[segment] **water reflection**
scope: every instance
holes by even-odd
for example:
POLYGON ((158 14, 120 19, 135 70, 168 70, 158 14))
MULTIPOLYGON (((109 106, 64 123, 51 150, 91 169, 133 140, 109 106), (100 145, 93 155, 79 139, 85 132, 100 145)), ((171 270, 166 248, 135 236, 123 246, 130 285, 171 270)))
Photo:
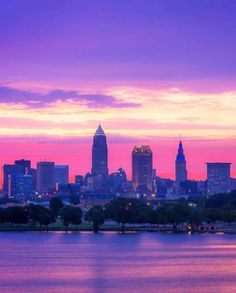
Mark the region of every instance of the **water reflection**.
POLYGON ((236 292, 235 272, 236 268, 236 248, 234 235, 197 234, 175 234, 145 233, 124 235, 115 233, 102 233, 98 234, 86 233, 73 233, 69 234, 61 233, 2 233, 0 235, 0 246, 1 250, 0 261, 0 272, 2 277, 0 280, 1 292, 108 292, 216 292, 236 292))

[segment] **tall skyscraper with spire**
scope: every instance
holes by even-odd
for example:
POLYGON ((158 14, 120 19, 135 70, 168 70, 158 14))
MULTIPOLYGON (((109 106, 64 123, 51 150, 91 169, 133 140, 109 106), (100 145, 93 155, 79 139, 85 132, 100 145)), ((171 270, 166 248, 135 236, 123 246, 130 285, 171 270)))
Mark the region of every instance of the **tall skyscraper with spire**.
POLYGON ((106 137, 101 125, 99 125, 97 129, 93 138, 92 155, 92 175, 95 176, 101 176, 102 185, 104 186, 107 185, 108 179, 108 151, 106 137))
POLYGON ((186 161, 184 153, 182 141, 180 140, 179 144, 178 151, 175 163, 175 173, 176 175, 175 180, 177 185, 178 185, 182 182, 183 182, 187 180, 187 176, 186 161))

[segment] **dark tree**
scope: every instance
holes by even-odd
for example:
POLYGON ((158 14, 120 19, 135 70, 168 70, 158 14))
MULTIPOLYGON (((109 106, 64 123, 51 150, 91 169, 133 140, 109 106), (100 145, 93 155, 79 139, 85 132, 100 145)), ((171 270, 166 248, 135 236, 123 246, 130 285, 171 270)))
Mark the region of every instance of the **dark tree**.
POLYGON ((158 208, 157 211, 157 217, 156 221, 157 221, 156 223, 161 225, 165 225, 164 226, 169 223, 169 206, 168 204, 164 204, 158 208))
POLYGON ((188 204, 189 203, 184 200, 182 200, 178 202, 170 205, 169 208, 167 208, 168 219, 171 224, 173 224, 173 227, 176 232, 176 230, 178 225, 183 223, 187 222, 190 214, 190 208, 188 204))
POLYGON ((39 205, 32 205, 34 204, 27 206, 29 216, 29 220, 31 220, 34 224, 35 222, 35 224, 39 222, 39 216, 42 210, 46 209, 45 208, 39 205))
POLYGON ((220 220, 220 209, 218 208, 209 208, 205 209, 205 210, 207 222, 213 224, 217 221, 220 220))
POLYGON ((157 210, 155 210, 150 207, 148 208, 146 208, 143 212, 143 222, 145 223, 154 224, 158 224, 158 215, 157 210))
POLYGON ((0 208, 0 224, 3 224, 7 222, 7 213, 5 208, 0 208))
POLYGON ((57 197, 53 197, 50 201, 50 206, 49 206, 52 211, 53 211, 56 216, 57 216, 59 212, 64 206, 64 205, 61 199, 57 197))
POLYGON ((55 222, 55 220, 54 213, 49 209, 44 208, 40 211, 39 216, 39 221, 38 219, 40 226, 45 225, 47 228, 47 232, 48 230, 48 225, 54 222, 55 222))
POLYGON ((83 213, 80 207, 72 207, 72 215, 71 224, 72 224, 76 226, 76 230, 78 230, 78 226, 82 223, 82 219, 83 213))
POLYGON ((233 222, 236 222, 236 210, 229 209, 231 210, 226 209, 224 211, 223 209, 220 213, 220 220, 224 222, 226 222, 230 224, 233 222))
POLYGON ((20 225, 28 223, 28 216, 27 209, 25 207, 17 206, 11 206, 6 209, 7 213, 7 220, 8 222, 13 224, 17 224, 18 228, 20 228, 20 225))
POLYGON ((208 208, 222 208, 228 204, 230 200, 230 198, 229 194, 222 193, 220 194, 213 195, 207 198, 205 207, 208 208))
POLYGON ((76 205, 80 203, 80 201, 79 197, 75 195, 71 195, 70 197, 69 195, 69 200, 71 204, 76 205))
POLYGON ((121 224, 122 233, 126 232, 125 231, 125 226, 128 222, 129 224, 136 223, 141 223, 143 220, 143 213, 147 206, 143 201, 138 199, 130 198, 117 197, 110 202, 106 205, 106 218, 111 219, 115 221, 120 224, 121 224))
POLYGON ((65 206, 60 210, 60 216, 62 220, 63 225, 65 226, 65 230, 68 231, 68 228, 69 224, 73 224, 76 225, 76 230, 77 228, 77 226, 81 224, 82 220, 82 211, 79 207, 65 206))
POLYGON ((98 232, 99 230, 99 226, 103 224, 105 220, 105 216, 104 209, 102 206, 96 205, 98 206, 93 206, 93 207, 89 209, 85 216, 86 220, 93 223, 93 230, 94 232, 98 232))
POLYGON ((189 215, 189 219, 188 221, 191 226, 193 230, 197 230, 198 232, 199 225, 201 225, 203 221, 207 220, 206 219, 206 216, 203 209, 199 208, 195 207, 197 208, 192 208, 189 215))

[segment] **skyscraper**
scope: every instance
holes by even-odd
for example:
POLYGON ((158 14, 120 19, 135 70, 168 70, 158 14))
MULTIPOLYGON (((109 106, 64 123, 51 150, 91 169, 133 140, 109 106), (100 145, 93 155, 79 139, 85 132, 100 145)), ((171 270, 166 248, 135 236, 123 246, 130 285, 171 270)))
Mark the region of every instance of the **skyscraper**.
POLYGON ((22 187, 23 182, 27 181, 32 180, 31 188, 28 193, 30 193, 30 190, 35 191, 36 187, 36 170, 31 168, 31 161, 22 159, 20 160, 16 160, 14 165, 4 165, 3 170, 3 190, 6 195, 11 196, 15 196, 21 194, 23 189, 19 187, 19 183, 22 187), (32 179, 28 179, 30 178, 24 175, 30 175, 32 179), (18 179, 19 176, 19 181, 18 179))
MULTIPOLYGON (((33 169, 31 166, 31 162, 30 160, 20 159, 21 160, 16 160, 15 163, 16 166, 22 166, 23 169, 24 167, 24 174, 31 175, 32 177, 32 190, 35 191, 36 191, 36 169, 33 169)), ((28 177, 24 177, 26 178, 28 177)), ((26 180, 28 179, 24 179, 26 180)))
POLYGON ((57 184, 68 184, 69 180, 69 166, 67 165, 55 165, 55 179, 57 184))
POLYGON ((232 163, 207 163, 207 194, 212 195, 219 193, 225 192, 229 192, 231 188, 230 168, 231 164, 232 163))
POLYGON ((12 196, 16 196, 18 192, 17 183, 17 178, 19 175, 23 175, 25 174, 25 170, 24 166, 18 165, 7 165, 7 164, 3 166, 3 190, 5 194, 9 197, 12 196))
POLYGON ((175 177, 176 185, 179 186, 181 182, 183 182, 187 180, 187 176, 186 161, 183 148, 182 142, 181 139, 179 143, 178 152, 176 157, 175 166, 175 177))
POLYGON ((97 129, 93 138, 92 155, 92 175, 95 176, 101 176, 101 182, 102 186, 103 186, 107 185, 108 177, 108 151, 105 133, 104 132, 101 126, 99 125, 97 129))
POLYGON ((38 162, 37 165, 37 191, 40 193, 46 193, 55 191, 56 187, 55 176, 55 163, 53 162, 49 162, 45 161, 47 162, 38 162))
POLYGON ((31 167, 31 161, 29 160, 21 159, 19 160, 15 160, 15 165, 20 166, 21 166, 25 169, 25 173, 27 173, 27 169, 28 171, 31 167))
POLYGON ((132 153, 132 177, 133 189, 136 191, 152 191, 153 188, 152 183, 152 168, 153 163, 152 160, 152 152, 149 146, 135 146, 132 153))
POLYGON ((33 191, 33 180, 31 175, 25 174, 23 175, 18 175, 17 180, 17 194, 23 196, 28 196, 32 195, 33 191))

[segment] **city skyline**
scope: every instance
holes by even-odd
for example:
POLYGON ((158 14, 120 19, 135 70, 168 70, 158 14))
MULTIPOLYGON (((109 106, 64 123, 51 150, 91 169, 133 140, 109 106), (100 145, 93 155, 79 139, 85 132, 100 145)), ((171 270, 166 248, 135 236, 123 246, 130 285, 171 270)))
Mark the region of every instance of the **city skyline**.
MULTIPOLYGON (((102 127, 100 123, 96 129, 93 136, 91 144, 90 154, 91 160, 91 166, 83 172, 79 172, 75 173, 68 162, 63 162, 63 165, 59 162, 51 160, 55 165, 57 164, 58 168, 65 166, 69 166, 67 172, 69 177, 69 182, 74 182, 76 175, 85 175, 91 171, 91 174, 94 176, 103 174, 104 177, 103 182, 107 182, 108 175, 116 171, 120 168, 123 168, 128 176, 127 175, 127 179, 131 180, 133 176, 132 173, 134 174, 132 165, 134 150, 142 151, 141 150, 150 150, 152 158, 151 161, 153 161, 153 156, 155 157, 150 147, 150 146, 133 145, 133 148, 130 153, 129 163, 131 166, 131 171, 130 173, 118 163, 119 167, 114 170, 110 170, 110 165, 109 160, 107 161, 109 157, 110 149, 109 141, 107 142, 107 136, 102 127)), ((205 178, 198 178, 189 176, 187 177, 186 163, 185 156, 183 152, 183 143, 181 138, 176 145, 177 155, 173 161, 173 171, 172 175, 167 177, 179 183, 188 179, 193 180, 207 180, 207 171, 206 164, 213 163, 232 163, 227 161, 218 160, 210 162, 209 160, 203 164, 206 169, 205 178), (179 165, 181 162, 181 166, 179 165), (180 172, 178 176, 178 172, 180 172)), ((17 164, 22 165, 25 169, 25 165, 30 170, 29 166, 24 164, 31 164, 31 159, 30 161, 28 156, 27 158, 19 158, 14 160, 17 164)), ((46 159, 37 161, 31 167, 36 167, 40 164, 49 163, 51 164, 50 160, 46 159)), ((157 177, 163 177, 161 173, 158 172, 158 169, 152 162, 152 166, 150 170, 155 169, 157 177)), ((191 162, 191 158, 187 158, 188 166, 190 160, 191 162)), ((79 162, 86 161, 86 157, 79 162)), ((232 179, 234 176, 233 172, 231 172, 232 179)), ((5 182, 5 186, 7 186, 8 182, 5 182)), ((116 159, 120 154, 118 152, 116 159)), ((9 162, 4 162, 4 165, 8 163, 9 162)), ((3 176, 1 176, 2 181, 3 176)), ((12 161, 9 163, 13 163, 12 161)), ((3 166, 2 169, 3 172, 3 166)))
POLYGON ((91 138, 97 125, 101 122, 106 131, 110 145, 109 160, 110 172, 115 171, 121 166, 127 171, 127 175, 131 179, 131 165, 130 154, 134 145, 149 145, 154 152, 153 162, 160 176, 174 178, 174 160, 177 142, 181 133, 185 144, 185 151, 188 158, 188 178, 205 179, 206 175, 205 163, 219 160, 232 162, 232 176, 236 177, 235 134, 236 125, 234 114, 236 110, 235 61, 236 39, 234 29, 236 4, 232 1, 223 6, 220 0, 213 3, 205 1, 199 3, 185 0, 162 1, 150 0, 147 5, 146 1, 98 1, 69 1, 38 1, 33 4, 29 0, 15 1, 1 1, 0 22, 5 29, 0 31, 1 44, 0 101, 0 165, 22 158, 29 158, 33 164, 44 159, 70 165, 72 174, 85 173, 91 167, 91 138), (119 149, 120 161, 118 167, 116 155, 119 149))
POLYGON ((236 0, 0 0, 0 248, 3 252, 0 256, 1 268, 0 293, 17 292, 122 292, 192 292, 236 292, 235 272, 236 262, 235 238, 236 230, 236 0))

